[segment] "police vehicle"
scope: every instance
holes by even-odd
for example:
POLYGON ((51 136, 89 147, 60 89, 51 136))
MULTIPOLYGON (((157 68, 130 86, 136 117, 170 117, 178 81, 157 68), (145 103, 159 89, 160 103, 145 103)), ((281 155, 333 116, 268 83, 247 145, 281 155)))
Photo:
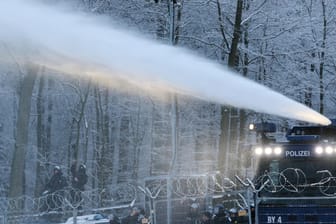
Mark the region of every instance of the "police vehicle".
POLYGON ((255 185, 254 199, 255 209, 255 218, 254 223, 264 224, 273 223, 294 224, 298 223, 302 224, 315 223, 336 223, 336 123, 334 119, 331 125, 325 126, 295 126, 286 135, 287 141, 278 142, 270 137, 270 133, 277 131, 275 125, 270 123, 263 123, 255 125, 255 129, 261 137, 261 142, 252 149, 254 153, 256 165, 256 175, 253 181, 255 185))

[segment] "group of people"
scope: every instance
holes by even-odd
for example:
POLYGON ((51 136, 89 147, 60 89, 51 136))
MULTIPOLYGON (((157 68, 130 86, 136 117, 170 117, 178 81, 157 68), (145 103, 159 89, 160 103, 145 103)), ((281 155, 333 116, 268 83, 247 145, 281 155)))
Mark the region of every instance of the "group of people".
MULTIPOLYGON (((63 196, 65 187, 69 186, 67 179, 63 174, 62 169, 58 166, 54 166, 53 173, 50 179, 45 186, 44 195, 47 195, 47 199, 48 209, 52 209, 60 206, 60 196, 63 196)), ((84 187, 88 180, 88 177, 86 173, 86 167, 84 164, 80 164, 77 168, 77 162, 75 161, 72 165, 70 169, 71 173, 71 187, 70 191, 71 199, 73 203, 77 203, 81 202, 82 198, 81 196, 81 192, 84 191, 84 187)))
MULTIPOLYGON (((247 216, 243 221, 238 214, 238 210, 236 208, 232 208, 228 210, 225 209, 223 205, 219 204, 214 207, 212 211, 199 212, 197 204, 198 203, 194 203, 190 206, 191 210, 187 215, 187 220, 186 224, 237 224, 248 223, 247 216)), ((114 215, 109 215, 110 224, 150 224, 150 219, 146 215, 144 209, 136 207, 132 207, 129 215, 122 219, 120 219, 114 215)))
POLYGON ((194 224, 230 224, 247 223, 248 217, 243 217, 238 215, 238 211, 236 208, 232 208, 228 210, 221 204, 216 205, 211 211, 198 212, 198 207, 195 206, 194 202, 190 207, 192 208, 187 216, 187 223, 194 224))
POLYGON ((136 207, 132 207, 129 214, 124 218, 122 219, 120 219, 114 215, 110 215, 109 218, 109 224, 149 224, 149 218, 146 216, 145 211, 144 209, 136 207))
POLYGON ((236 208, 232 208, 228 210, 225 209, 223 205, 220 204, 215 206, 213 214, 213 224, 228 224, 232 223, 237 224, 238 222, 238 211, 236 208))
MULTIPOLYGON (((212 211, 207 211, 200 213, 198 203, 193 203, 191 204, 189 213, 187 215, 187 224, 236 224, 240 223, 237 209, 233 208, 226 210, 223 205, 219 204, 214 207, 212 211)), ((47 201, 49 209, 53 209, 60 206, 60 198, 64 193, 65 188, 68 186, 68 182, 61 169, 59 166, 55 166, 53 170, 53 174, 49 181, 46 183, 44 194, 47 195, 47 201)), ((88 177, 86 173, 86 165, 80 164, 77 168, 77 162, 74 162, 70 168, 71 174, 71 183, 70 194, 72 203, 77 203, 79 210, 82 199, 81 192, 85 190, 84 187, 88 180, 88 177)), ((146 217, 144 209, 133 207, 128 216, 121 220, 114 216, 110 216, 110 224, 148 224, 150 220, 146 217)))

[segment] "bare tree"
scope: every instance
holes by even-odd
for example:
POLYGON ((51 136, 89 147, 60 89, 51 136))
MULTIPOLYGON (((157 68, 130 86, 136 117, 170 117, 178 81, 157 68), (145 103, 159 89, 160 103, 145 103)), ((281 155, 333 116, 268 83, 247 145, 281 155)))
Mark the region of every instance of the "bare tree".
MULTIPOLYGON (((91 87, 91 81, 90 79, 87 83, 87 87, 82 91, 83 88, 74 86, 72 85, 75 89, 78 95, 79 101, 76 105, 77 106, 73 108, 74 114, 71 120, 70 133, 68 147, 69 159, 68 163, 70 166, 71 162, 71 157, 73 161, 74 160, 79 160, 80 152, 81 150, 81 155, 84 156, 83 153, 84 152, 88 150, 82 148, 88 146, 85 144, 81 144, 81 137, 83 132, 88 133, 84 130, 87 129, 87 123, 85 119, 85 113, 88 99, 91 87)), ((84 143, 85 141, 86 137, 85 139, 84 137, 84 143)))
POLYGON ((10 182, 9 197, 13 198, 18 197, 24 195, 25 179, 25 154, 28 144, 28 138, 29 124, 31 108, 31 101, 34 85, 37 75, 39 68, 35 65, 28 63, 26 66, 27 73, 23 77, 22 84, 19 91, 19 96, 18 115, 16 125, 16 140, 13 158, 11 169, 10 182))

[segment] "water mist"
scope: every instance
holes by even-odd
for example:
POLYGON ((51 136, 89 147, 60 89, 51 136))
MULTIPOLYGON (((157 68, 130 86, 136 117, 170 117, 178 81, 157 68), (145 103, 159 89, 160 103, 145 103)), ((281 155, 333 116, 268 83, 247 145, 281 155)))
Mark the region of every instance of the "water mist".
POLYGON ((155 91, 168 90, 189 95, 210 101, 293 119, 327 125, 331 121, 315 111, 268 88, 242 77, 214 62, 197 56, 185 50, 179 48, 157 43, 153 40, 149 40, 133 33, 126 32, 106 21, 76 12, 71 12, 63 8, 53 7, 26 0, 2 0, 0 4, 0 42, 7 47, 0 49, 0 62, 5 63, 10 61, 8 50, 21 62, 29 61, 70 74, 90 75, 98 79, 121 79, 155 91))

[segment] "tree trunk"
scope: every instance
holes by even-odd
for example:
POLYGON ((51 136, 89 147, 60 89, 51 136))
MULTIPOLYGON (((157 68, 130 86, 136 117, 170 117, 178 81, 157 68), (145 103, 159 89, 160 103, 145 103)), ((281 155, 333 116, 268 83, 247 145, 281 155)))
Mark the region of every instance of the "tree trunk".
POLYGON ((44 106, 43 90, 45 85, 45 77, 41 74, 39 81, 39 85, 37 99, 36 105, 37 115, 37 124, 36 128, 37 144, 37 153, 36 172, 35 192, 34 193, 35 197, 36 197, 40 196, 44 186, 43 183, 44 182, 42 173, 44 164, 43 165, 42 160, 44 160, 45 154, 45 137, 44 133, 45 129, 43 119, 45 113, 44 106))
POLYGON ((174 4, 176 11, 176 18, 175 25, 176 23, 174 31, 175 32, 173 38, 173 45, 178 45, 180 33, 181 31, 182 26, 181 28, 182 11, 182 2, 181 0, 181 4, 178 5, 174 4))
MULTIPOLYGON (((95 99, 96 117, 97 115, 96 124, 97 133, 96 138, 96 150, 95 155, 97 175, 97 182, 99 191, 103 191, 106 187, 108 182, 108 176, 110 173, 110 167, 114 166, 111 163, 110 165, 111 159, 108 153, 109 145, 109 126, 108 105, 107 107, 108 101, 108 96, 109 94, 107 88, 105 91, 105 95, 102 97, 98 87, 96 87, 95 92, 95 99)), ((103 202, 101 201, 99 206, 104 206, 103 202)))
MULTIPOLYGON (((114 185, 118 183, 118 175, 120 163, 120 145, 121 125, 121 109, 117 109, 116 114, 114 129, 114 133, 113 134, 114 138, 113 143, 113 151, 112 170, 112 184, 114 185)), ((117 96, 115 104, 118 105, 119 105, 119 99, 117 96)))
MULTIPOLYGON (((9 197, 12 198, 18 197, 24 195, 25 177, 25 154, 28 142, 29 121, 31 109, 31 101, 34 85, 38 71, 38 67, 29 63, 27 66, 27 74, 24 76, 19 94, 18 116, 16 126, 16 140, 13 159, 11 167, 9 197)), ((18 206, 23 206, 23 204, 18 206)))
POLYGON ((77 162, 79 159, 80 140, 81 132, 81 124, 84 118, 85 112, 86 103, 87 101, 90 90, 91 82, 89 81, 86 91, 83 97, 80 97, 79 107, 80 107, 79 111, 78 118, 74 118, 76 121, 76 130, 75 145, 75 149, 73 152, 73 157, 77 162))
MULTIPOLYGON (((237 118, 239 111, 235 108, 229 108, 225 106, 222 106, 221 113, 221 126, 220 145, 218 162, 219 164, 219 169, 223 171, 225 175, 229 175, 229 167, 232 161, 230 160, 231 152, 236 150, 238 146, 239 136, 238 138, 239 122, 237 118)), ((238 45, 241 35, 241 27, 243 4, 243 0, 237 0, 237 5, 233 36, 229 55, 228 64, 229 68, 236 68, 238 65, 238 45)))
MULTIPOLYGON (((158 13, 157 22, 157 24, 156 35, 159 40, 161 40, 165 39, 167 31, 166 33, 166 31, 167 21, 165 17, 160 13, 158 13)), ((165 4, 165 6, 163 7, 167 7, 169 10, 168 2, 166 1, 163 2, 159 1, 155 1, 156 3, 156 10, 160 11, 160 9, 161 5, 165 4)))
POLYGON ((323 20, 323 37, 320 56, 319 76, 319 81, 320 97, 320 106, 319 111, 322 115, 324 112, 324 81, 323 83, 324 75, 323 76, 324 69, 325 53, 325 49, 327 33, 327 26, 326 11, 326 7, 325 0, 322 0, 322 4, 323 20))
MULTIPOLYGON (((245 149, 247 148, 244 148, 245 143, 242 140, 245 140, 245 132, 246 127, 247 115, 246 110, 240 108, 239 113, 240 128, 239 126, 240 133, 240 137, 239 139, 241 140, 238 144, 239 146, 239 150, 245 149)), ((245 166, 247 160, 251 159, 249 158, 248 157, 246 151, 240 151, 239 154, 240 158, 238 161, 240 170, 242 170, 245 168, 249 168, 245 166)), ((246 77, 248 76, 249 56, 247 52, 248 51, 244 52, 243 63, 243 76, 246 77)), ((244 31, 243 33, 244 37, 243 41, 245 49, 248 49, 249 45, 248 32, 248 22, 246 22, 244 26, 244 31)), ((246 11, 249 9, 249 4, 248 0, 247 0, 244 7, 246 11)))
POLYGON ((231 47, 229 55, 228 66, 232 68, 237 67, 238 59, 238 45, 241 35, 241 24, 242 18, 243 4, 243 0, 237 0, 237 4, 236 15, 235 20, 233 37, 231 45, 231 47))
MULTIPOLYGON (((75 114, 72 119, 71 128, 69 139, 68 148, 68 163, 70 167, 71 165, 71 158, 76 161, 80 160, 79 159, 80 153, 80 147, 84 147, 82 145, 80 146, 81 135, 82 129, 82 123, 85 118, 85 111, 86 105, 90 91, 91 85, 91 80, 87 83, 87 88, 82 96, 81 92, 79 96, 78 110, 75 111, 79 111, 78 114, 75 114)), ((85 129, 84 132, 86 131, 85 129)))
POLYGON ((229 132, 230 126, 230 110, 229 108, 225 106, 221 106, 221 116, 220 129, 221 129, 219 146, 218 159, 218 169, 226 174, 228 163, 227 165, 228 160, 228 156, 229 148, 228 146, 230 138, 230 130, 229 132))
MULTIPOLYGON (((44 146, 46 150, 46 155, 47 161, 49 161, 49 157, 51 146, 51 138, 52 138, 51 134, 53 117, 52 115, 53 113, 53 104, 52 93, 54 86, 54 81, 53 77, 49 76, 47 80, 48 80, 48 90, 47 97, 48 95, 47 110, 47 116, 46 129, 45 131, 46 135, 45 144, 44 146)), ((49 168, 49 164, 47 164, 46 169, 48 172, 49 168)))
POLYGON ((220 32, 223 39, 222 42, 221 47, 222 45, 221 56, 221 60, 224 61, 225 59, 225 48, 229 49, 230 47, 227 39, 225 33, 224 21, 222 13, 222 8, 219 0, 216 1, 217 4, 218 20, 220 28, 220 32))

